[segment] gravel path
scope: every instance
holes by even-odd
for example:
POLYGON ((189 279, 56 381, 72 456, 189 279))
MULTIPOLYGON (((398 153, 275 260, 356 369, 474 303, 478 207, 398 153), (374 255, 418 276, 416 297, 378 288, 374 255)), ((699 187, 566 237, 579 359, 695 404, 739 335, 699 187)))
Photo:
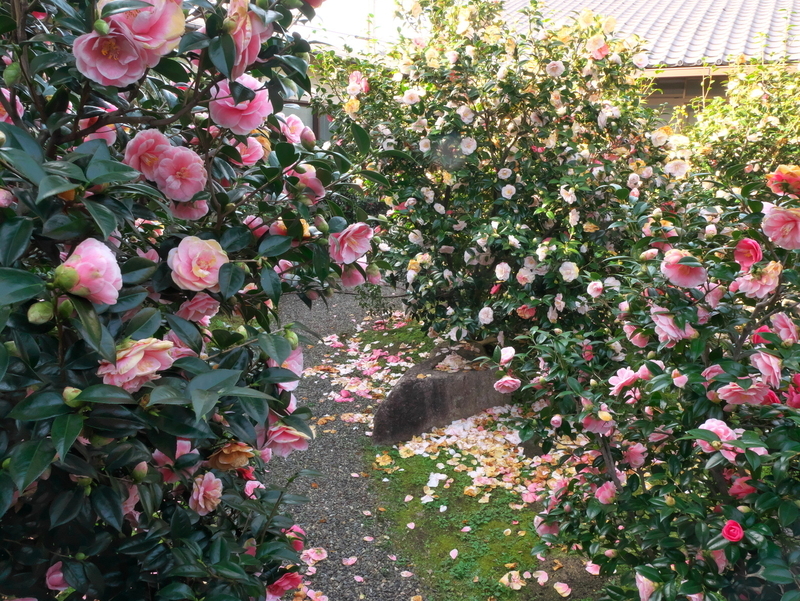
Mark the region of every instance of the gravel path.
MULTIPOLYGON (((308 495, 312 501, 293 510, 298 522, 308 533, 306 547, 324 547, 329 557, 316 565, 317 573, 310 577, 310 589, 324 593, 332 601, 411 601, 421 601, 421 585, 415 576, 404 577, 400 574, 406 571, 415 572, 415 567, 390 558, 396 551, 383 526, 375 516, 379 514, 377 501, 369 479, 374 475, 365 473, 364 450, 371 444, 363 424, 350 424, 338 420, 316 427, 317 437, 306 451, 292 454, 286 460, 276 459, 270 464, 277 483, 301 469, 319 470, 325 476, 312 482, 307 478, 297 480, 291 492, 308 495), (342 559, 357 557, 356 563, 350 566, 343 565, 342 559)), ((284 322, 300 322, 323 337, 332 334, 352 334, 365 315, 353 295, 336 295, 329 302, 329 307, 318 301, 312 311, 292 296, 281 300, 281 317, 284 322)), ((346 409, 327 397, 332 388, 327 380, 310 377, 302 379, 296 394, 300 405, 308 405, 316 418, 326 415, 337 415, 344 411, 364 410, 350 403, 346 409)), ((330 349, 320 342, 305 350, 305 367, 318 365, 330 349)))

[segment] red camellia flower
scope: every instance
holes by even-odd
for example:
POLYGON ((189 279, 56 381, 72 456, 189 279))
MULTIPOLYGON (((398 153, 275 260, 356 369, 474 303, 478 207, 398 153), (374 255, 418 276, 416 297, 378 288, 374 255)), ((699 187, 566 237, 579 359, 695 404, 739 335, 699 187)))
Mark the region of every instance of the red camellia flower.
POLYGON ((731 542, 739 542, 744 537, 744 531, 741 525, 736 520, 728 520, 722 529, 721 533, 724 538, 731 542))

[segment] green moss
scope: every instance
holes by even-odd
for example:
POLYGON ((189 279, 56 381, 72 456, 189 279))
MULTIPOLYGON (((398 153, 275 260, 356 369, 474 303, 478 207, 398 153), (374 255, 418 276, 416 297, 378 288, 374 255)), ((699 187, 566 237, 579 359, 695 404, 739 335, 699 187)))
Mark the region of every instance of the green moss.
POLYGON ((412 355, 432 351, 436 344, 416 322, 410 322, 406 325, 397 329, 381 330, 371 329, 372 325, 367 321, 366 329, 355 335, 362 343, 362 349, 367 343, 393 354, 401 350, 412 351, 412 355))

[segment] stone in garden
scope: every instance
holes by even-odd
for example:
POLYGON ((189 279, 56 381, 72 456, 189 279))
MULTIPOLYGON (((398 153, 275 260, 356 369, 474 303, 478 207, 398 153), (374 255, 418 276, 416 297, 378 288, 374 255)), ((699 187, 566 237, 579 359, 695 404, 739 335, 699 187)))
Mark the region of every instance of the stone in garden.
POLYGON ((410 440, 415 436, 439 427, 448 426, 452 421, 470 417, 488 408, 508 404, 511 396, 499 393, 492 388, 496 378, 493 368, 482 368, 474 359, 483 354, 472 347, 461 346, 457 347, 441 347, 434 350, 429 359, 415 366, 403 375, 387 397, 376 410, 372 437, 376 444, 390 444, 410 440))

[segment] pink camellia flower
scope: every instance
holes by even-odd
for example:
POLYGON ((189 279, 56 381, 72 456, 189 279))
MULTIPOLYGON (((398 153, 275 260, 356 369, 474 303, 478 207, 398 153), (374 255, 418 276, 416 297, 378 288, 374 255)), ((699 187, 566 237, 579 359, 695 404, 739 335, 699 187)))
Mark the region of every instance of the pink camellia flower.
POLYGON ((286 116, 282 113, 280 113, 275 116, 279 118, 281 132, 290 143, 297 144, 301 142, 301 135, 305 127, 305 125, 302 120, 298 116, 293 114, 286 116))
POLYGON ((712 309, 717 308, 721 300, 727 292, 727 288, 720 284, 708 283, 701 288, 706 293, 704 299, 712 309))
POLYGON ((656 589, 655 583, 640 574, 636 573, 635 577, 635 581, 640 597, 640 601, 648 601, 656 589))
POLYGON ((639 378, 638 373, 627 367, 619 368, 615 375, 609 378, 609 384, 611 387, 610 393, 613 397, 619 395, 622 391, 622 389, 636 382, 639 378))
POLYGON ((366 279, 364 275, 355 265, 345 265, 342 270, 341 279, 342 285, 349 288, 359 286, 365 283, 366 279))
POLYGON ((709 383, 713 381, 716 376, 726 373, 720 365, 716 364, 707 368, 700 373, 709 383))
POLYGON ((544 518, 537 515, 534 519, 534 527, 538 535, 542 536, 548 534, 557 535, 559 531, 560 527, 559 523, 545 523, 544 518))
POLYGON ((244 492, 246 496, 252 499, 256 499, 257 495, 255 491, 259 489, 264 489, 265 487, 262 483, 256 480, 250 480, 245 483, 244 492))
POLYGON ((303 551, 305 538, 306 538, 306 533, 303 528, 295 524, 290 528, 283 531, 287 538, 291 543, 293 549, 299 553, 303 551))
MULTIPOLYGON (((13 124, 13 119, 10 114, 7 113, 4 106, 0 102, 0 122, 11 124, 13 124)), ((17 116, 21 117, 24 112, 24 107, 17 94, 15 98, 14 108, 15 107, 17 116)), ((10 103, 11 94, 9 90, 3 87, 0 92, 4 97, 6 101, 10 103)))
MULTIPOLYGON (((172 483, 180 481, 179 474, 172 468, 174 461, 160 450, 153 451, 153 459, 157 467, 163 478, 164 483, 172 483)), ((193 448, 190 440, 178 438, 176 442, 175 461, 184 455, 198 453, 197 449, 193 448)), ((189 478, 200 466, 196 464, 184 469, 180 473, 189 478)))
POLYGON ((607 481, 595 491, 595 496, 601 504, 610 504, 615 501, 617 494, 617 490, 615 485, 612 481, 607 481))
MULTIPOLYGON (((140 47, 147 67, 153 67, 157 65, 161 57, 169 53, 177 47, 185 30, 185 17, 180 4, 172 0, 145 0, 153 7, 127 11, 113 15, 109 18, 111 22, 116 22, 128 29, 134 40, 140 47)), ((99 9, 112 0, 103 0, 97 4, 99 9)))
POLYGON ((199 291, 193 298, 182 303, 175 315, 187 320, 196 322, 204 327, 208 327, 211 319, 219 311, 220 303, 207 294, 199 291))
POLYGON ((772 315, 770 319, 775 331, 784 343, 788 343, 795 344, 800 342, 800 335, 797 327, 793 320, 785 313, 779 313, 772 315))
POLYGON ((571 594, 572 590, 568 584, 561 582, 556 582, 553 586, 554 590, 562 597, 567 597, 571 594))
POLYGON ((614 430, 616 424, 615 420, 605 421, 590 414, 583 419, 581 423, 585 431, 599 434, 602 436, 609 436, 614 430))
POLYGON ((156 372, 168 369, 175 360, 170 352, 174 343, 153 338, 146 338, 138 340, 127 339, 116 348, 116 365, 102 359, 97 374, 103 377, 104 384, 122 387, 129 392, 137 392, 145 383, 159 378, 156 372))
POLYGON ((603 283, 599 281, 593 281, 588 285, 587 289, 587 293, 593 298, 597 298, 603 294, 604 288, 603 283))
POLYGON ((226 21, 233 22, 234 26, 230 33, 234 41, 236 59, 230 77, 235 80, 244 74, 248 66, 257 61, 262 44, 270 38, 273 32, 273 24, 265 25, 254 11, 250 11, 248 0, 232 0, 229 6, 226 21))
POLYGON ((648 453, 646 447, 640 443, 635 443, 627 448, 623 455, 625 461, 633 468, 638 468, 643 466, 648 453))
POLYGON ((550 424, 553 428, 557 428, 561 426, 563 422, 563 418, 562 416, 557 414, 550 418, 550 424))
MULTIPOLYGON (((106 125, 101 127, 91 134, 85 136, 84 140, 87 141, 98 139, 105 141, 108 146, 112 146, 116 142, 117 136, 117 132, 115 126, 113 125, 106 125)), ((79 129, 83 130, 95 124, 99 120, 99 115, 85 119, 81 119, 79 122, 79 129)))
POLYGON ((744 536, 744 531, 741 525, 736 521, 732 520, 728 520, 723 527, 721 533, 724 538, 731 542, 740 542, 744 536))
POLYGON ((743 271, 747 272, 753 264, 757 263, 762 260, 763 254, 761 248, 758 242, 749 238, 745 238, 738 241, 734 251, 734 260, 738 263, 743 271))
POLYGON ((297 572, 287 572, 275 582, 267 587, 266 596, 267 594, 266 601, 277 601, 288 591, 296 588, 300 586, 302 582, 302 576, 297 572))
POLYGON ((230 86, 227 80, 221 81, 215 86, 214 99, 209 104, 209 111, 211 119, 219 126, 229 128, 234 134, 245 135, 261 126, 273 110, 267 90, 261 88, 262 84, 252 76, 245 74, 237 78, 236 82, 255 91, 255 98, 237 103, 231 95, 230 86))
POLYGON ((717 390, 719 397, 732 405, 745 404, 759 405, 764 403, 770 390, 768 386, 762 382, 753 381, 747 389, 743 388, 738 384, 734 383, 730 383, 717 390))
POLYGON ((65 290, 73 294, 85 297, 92 303, 114 305, 117 301, 118 293, 122 286, 122 274, 116 258, 108 246, 93 238, 88 238, 80 243, 66 261, 56 269, 56 283, 63 282, 65 290))
POLYGON ((774 193, 780 195, 791 194, 800 195, 800 167, 796 165, 781 165, 776 168, 775 172, 767 175, 767 185, 774 193))
POLYGON ((275 455, 285 458, 295 451, 305 451, 308 447, 309 441, 309 437, 305 434, 291 427, 280 422, 276 422, 268 431, 267 446, 272 450, 275 455))
POLYGON ((536 310, 537 309, 526 304, 517 308, 516 312, 519 317, 523 319, 533 319, 535 316, 536 310))
POLYGON ((507 281, 509 278, 511 273, 511 269, 508 263, 504 262, 500 262, 495 267, 495 275, 498 280, 503 281, 507 281))
POLYGON ((204 516, 214 511, 221 501, 223 489, 223 482, 211 472, 208 472, 203 475, 199 476, 194 479, 194 484, 189 502, 189 507, 200 515, 204 516))
POLYGON ((494 389, 502 394, 510 394, 517 390, 521 385, 521 381, 513 376, 507 375, 501 378, 494 383, 494 389))
POLYGON ((782 362, 780 358, 762 351, 758 351, 750 357, 750 361, 753 366, 761 372, 764 383, 773 388, 780 388, 781 382, 781 374, 782 362))
MULTIPOLYGON (((697 428, 714 432, 723 443, 726 441, 737 440, 740 436, 723 421, 711 418, 707 420, 697 428)), ((729 445, 723 444, 718 450, 713 444, 703 440, 698 439, 696 443, 703 452, 712 453, 719 450, 723 456, 730 461, 735 461, 737 452, 736 448, 729 445)))
POLYGON ((610 48, 602 34, 597 34, 588 39, 586 43, 586 48, 590 55, 595 60, 601 60, 610 53, 610 48))
POLYGON ((733 484, 728 491, 730 495, 738 499, 743 499, 748 495, 757 491, 757 489, 749 484, 747 483, 750 481, 749 477, 740 477, 735 479, 733 484))
POLYGON ((769 342, 766 338, 759 335, 762 333, 772 333, 770 328, 766 324, 756 329, 751 336, 751 340, 753 344, 763 344, 769 342))
POLYGON ((341 232, 329 235, 329 252, 332 259, 338 263, 345 264, 352 264, 370 250, 371 244, 371 240, 374 234, 373 230, 367 224, 359 222, 348 226, 341 232))
POLYGON ((159 163, 164 153, 172 147, 167 137, 155 128, 139 132, 126 146, 123 162, 127 165, 141 172, 148 180, 155 181, 155 174, 159 163))
POLYGON ((762 228, 765 234, 779 247, 790 250, 800 249, 800 209, 792 209, 779 207, 775 207, 765 216, 762 222, 762 228))
POLYGON ((219 271, 222 265, 229 262, 228 257, 216 240, 202 240, 194 236, 190 236, 183 239, 177 247, 170 250, 167 261, 168 265, 172 270, 172 279, 179 288, 186 290, 202 291, 206 289, 213 292, 219 292, 219 271))
POLYGON ((780 262, 771 261, 769 264, 758 272, 752 271, 737 278, 731 286, 731 291, 736 284, 737 291, 743 293, 746 297, 762 299, 775 291, 779 284, 782 271, 782 266, 780 262))
POLYGON ((256 238, 259 239, 269 230, 268 226, 264 224, 263 220, 261 218, 254 215, 249 215, 243 219, 243 224, 247 226, 251 231, 256 238))
POLYGON ((349 95, 355 96, 361 93, 369 93, 370 87, 367 78, 363 75, 361 71, 354 71, 349 75, 347 91, 349 95))
POLYGON ((64 578, 62 570, 63 562, 59 561, 50 566, 46 572, 45 581, 46 586, 51 590, 58 591, 63 591, 70 587, 64 578))
POLYGON ((154 175, 154 180, 163 194, 171 200, 181 202, 188 201, 205 187, 207 180, 207 172, 202 158, 193 150, 183 147, 170 147, 163 152, 157 164, 154 175))
POLYGON ((14 194, 10 191, 5 189, 0 189, 0 208, 7 208, 12 206, 16 201, 14 194))
POLYGON ((239 153, 242 160, 241 162, 232 159, 232 162, 241 166, 250 166, 254 165, 264 157, 265 150, 262 144, 254 137, 247 137, 246 144, 242 143, 237 143, 236 148, 239 153))
MULTIPOLYGON (((298 377, 302 374, 304 361, 302 347, 300 346, 293 350, 280 366, 279 366, 275 360, 270 358, 267 363, 269 367, 281 367, 295 373, 298 377)), ((282 390, 292 391, 296 389, 299 383, 298 381, 294 381, 290 382, 280 383, 276 386, 282 390)))
POLYGON ((313 130, 308 127, 304 127, 300 135, 300 141, 304 148, 308 150, 313 150, 316 144, 316 136, 313 130))
MULTIPOLYGON (((298 182, 294 186, 299 194, 307 196, 314 204, 325 196, 325 188, 320 179, 316 177, 316 168, 311 165, 305 164, 292 169, 289 169, 285 172, 287 176, 297 178, 298 182)), ((283 191, 292 198, 295 192, 289 189, 288 182, 283 191)))
POLYGON ((694 288, 704 283, 707 279, 707 272, 704 267, 688 265, 680 263, 681 260, 688 257, 694 259, 690 252, 672 248, 665 253, 665 257, 661 265, 661 271, 668 281, 674 285, 689 288, 694 288))
POLYGON ((507 365, 514 357, 516 353, 515 349, 512 347, 503 347, 500 351, 500 365, 503 366, 507 365))
POLYGON ((688 382, 688 376, 681 374, 676 368, 671 375, 674 385, 679 388, 683 389, 688 382))
POLYGON ((193 221, 197 220, 208 214, 209 210, 207 201, 203 199, 186 202, 171 202, 169 207, 170 211, 175 218, 193 221))
POLYGON ((667 310, 659 306, 653 305, 650 310, 651 315, 655 328, 655 332, 661 343, 665 343, 668 348, 675 346, 675 343, 681 340, 696 337, 698 333, 689 323, 685 324, 683 328, 679 328, 675 322, 674 317, 669 314, 667 310))
POLYGON ((640 331, 632 324, 623 324, 623 330, 631 343, 640 348, 645 348, 649 342, 649 337, 645 335, 640 331))
POLYGON ((141 79, 149 65, 147 54, 127 27, 115 21, 111 21, 107 35, 102 35, 95 31, 77 37, 73 44, 73 53, 75 57, 75 66, 82 75, 95 82, 105 86, 125 87, 141 79))

